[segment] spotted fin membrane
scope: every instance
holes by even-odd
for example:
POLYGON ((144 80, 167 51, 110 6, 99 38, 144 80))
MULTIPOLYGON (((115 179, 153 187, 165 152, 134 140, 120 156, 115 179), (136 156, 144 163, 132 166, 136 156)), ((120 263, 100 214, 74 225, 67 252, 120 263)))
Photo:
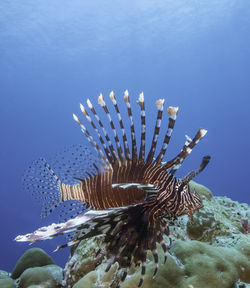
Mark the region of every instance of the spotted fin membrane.
POLYGON ((140 108, 141 127, 140 140, 140 149, 137 148, 137 140, 129 94, 127 89, 124 94, 124 99, 130 125, 130 135, 127 134, 123 121, 127 122, 127 118, 122 117, 114 92, 109 93, 114 112, 111 114, 102 94, 98 98, 98 103, 102 108, 109 122, 106 126, 88 98, 86 107, 80 104, 82 114, 91 129, 91 133, 75 113, 72 118, 77 122, 96 155, 91 154, 88 149, 80 145, 75 147, 73 154, 71 150, 63 154, 61 159, 49 164, 43 157, 33 163, 27 171, 24 181, 25 187, 38 197, 43 202, 42 216, 46 216, 59 206, 67 205, 68 202, 73 201, 70 220, 65 211, 65 221, 60 223, 41 228, 32 233, 17 236, 15 241, 28 241, 33 242, 50 239, 58 235, 74 232, 73 236, 66 244, 59 246, 56 250, 77 244, 82 240, 104 233, 104 242, 108 259, 107 272, 114 262, 118 262, 120 268, 124 270, 121 281, 125 280, 129 269, 132 264, 141 266, 141 277, 137 287, 142 286, 146 270, 147 251, 152 251, 155 264, 154 278, 159 270, 157 244, 158 242, 164 251, 164 263, 166 262, 169 248, 172 242, 169 230, 168 220, 186 214, 192 219, 194 212, 203 207, 201 199, 196 191, 190 191, 188 183, 206 167, 210 160, 210 156, 203 157, 199 169, 192 171, 182 179, 178 179, 174 175, 195 146, 205 135, 207 131, 203 129, 199 129, 193 138, 186 136, 186 142, 178 155, 169 161, 164 161, 165 154, 172 135, 179 107, 168 107, 168 125, 164 130, 165 135, 162 144, 158 142, 163 116, 165 100, 161 99, 156 101, 157 114, 154 128, 146 123, 146 117, 143 92, 137 102, 140 108), (154 129, 153 137, 149 151, 146 156, 146 129, 154 129), (169 244, 165 244, 164 235, 168 238, 169 244), (114 118, 119 121, 119 126, 115 125, 114 118), (159 154, 155 155, 157 146, 159 146, 159 154))

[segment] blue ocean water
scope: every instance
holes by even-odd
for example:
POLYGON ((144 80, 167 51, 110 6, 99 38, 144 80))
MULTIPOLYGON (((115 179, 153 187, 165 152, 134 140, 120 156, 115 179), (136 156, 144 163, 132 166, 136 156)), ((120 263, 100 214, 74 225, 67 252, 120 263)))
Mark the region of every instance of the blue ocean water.
MULTIPOLYGON (((199 127, 206 128, 209 132, 185 161, 178 174, 181 177, 199 166, 202 156, 211 154, 212 160, 208 167, 195 180, 209 187, 215 195, 227 196, 235 200, 250 203, 249 179, 250 105, 250 16, 250 2, 246 0, 237 1, 233 0, 185 1, 162 0, 106 1, 97 0, 87 1, 57 1, 39 0, 11 1, 1 0, 0 5, 0 87, 1 91, 0 118, 1 127, 0 154, 0 194, 1 243, 0 248, 1 261, 0 268, 11 271, 17 260, 28 247, 26 243, 17 243, 12 240, 18 235, 33 231, 37 228, 58 221, 52 214, 48 219, 40 219, 40 205, 34 201, 30 195, 22 190, 21 178, 24 171, 32 161, 42 156, 50 157, 67 146, 84 142, 81 132, 72 118, 72 112, 80 114, 79 103, 85 103, 88 97, 94 104, 100 92, 107 98, 110 91, 114 90, 121 106, 124 89, 129 89, 134 114, 136 119, 139 110, 136 101, 140 92, 144 91, 147 114, 147 123, 151 128, 148 132, 148 139, 151 139, 156 111, 154 103, 158 98, 166 98, 166 104, 180 107, 175 129, 167 154, 168 160, 179 152, 185 141, 184 135, 193 136, 199 127)), ((64 242, 62 238, 35 244, 50 253, 58 264, 63 266, 69 254, 69 250, 51 253, 59 243, 64 242)), ((166 115, 163 125, 167 125, 166 115)), ((125 118, 125 110, 121 109, 125 118)))

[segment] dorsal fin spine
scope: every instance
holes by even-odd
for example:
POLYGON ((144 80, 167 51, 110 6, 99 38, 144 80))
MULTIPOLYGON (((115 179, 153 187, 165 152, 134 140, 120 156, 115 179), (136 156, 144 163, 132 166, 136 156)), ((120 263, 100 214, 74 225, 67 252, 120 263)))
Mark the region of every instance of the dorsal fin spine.
POLYGON ((154 132, 154 133, 151 146, 150 151, 148 154, 148 156, 146 161, 149 165, 152 162, 153 158, 156 148, 159 134, 161 123, 163 111, 164 105, 165 100, 164 99, 160 99, 156 101, 156 105, 158 110, 155 127, 154 132))
POLYGON ((161 162, 164 156, 170 140, 174 127, 179 108, 178 107, 174 107, 170 106, 168 108, 169 119, 167 132, 166 132, 165 136, 161 150, 159 154, 156 158, 155 162, 158 164, 161 162))
POLYGON ((192 152, 192 150, 205 135, 206 135, 207 131, 206 129, 200 128, 192 140, 190 142, 190 138, 188 136, 188 140, 185 143, 181 151, 176 157, 169 161, 165 164, 162 166, 166 169, 169 169, 175 166, 175 165, 182 164, 182 163, 187 156, 192 152))
POLYGON ((141 140, 139 156, 139 161, 143 163, 145 158, 145 146, 146 130, 146 126, 145 111, 144 96, 143 92, 141 93, 140 94, 137 103, 140 106, 141 110, 141 140))
MULTIPOLYGON (((182 163, 180 163, 175 165, 174 165, 169 172, 169 174, 170 172, 173 176, 179 168, 180 168, 182 163)), ((185 135, 186 139, 186 143, 185 141, 183 149, 187 149, 185 148, 191 143, 192 139, 187 135, 185 135)))
POLYGON ((183 179, 182 177, 181 182, 183 185, 187 184, 195 177, 201 172, 203 171, 208 164, 210 160, 211 157, 209 156, 205 156, 205 158, 204 156, 200 165, 200 168, 194 171, 192 171, 186 175, 183 179))
POLYGON ((109 161, 112 161, 112 157, 102 137, 99 131, 96 126, 87 112, 85 108, 82 104, 80 104, 80 108, 82 112, 86 118, 90 123, 95 131, 102 145, 107 158, 108 158, 109 161))
POLYGON ((125 161, 125 159, 121 146, 116 130, 107 106, 105 102, 102 94, 101 93, 98 99, 98 102, 102 107, 104 109, 105 113, 107 116, 112 130, 114 135, 114 138, 120 161, 119 162, 119 166, 121 166, 121 162, 125 161))
POLYGON ((117 102, 115 96, 114 92, 112 91, 110 94, 110 98, 114 106, 117 113, 118 118, 121 130, 122 130, 123 137, 123 141, 124 149, 125 156, 127 160, 131 160, 131 157, 129 147, 125 130, 122 119, 117 102))
POLYGON ((124 100, 126 104, 127 108, 127 110, 130 121, 131 138, 132 142, 132 161, 133 163, 137 163, 137 149, 136 140, 134 124, 133 119, 131 107, 129 96, 128 90, 127 89, 124 93, 124 100))
POLYGON ((105 138, 108 144, 110 151, 112 155, 113 160, 112 163, 117 162, 118 158, 118 156, 114 148, 107 132, 103 124, 95 110, 92 104, 88 98, 87 103, 91 111, 94 115, 105 136, 105 138))
POLYGON ((86 128, 75 114, 73 114, 73 119, 80 125, 81 129, 81 130, 87 139, 90 143, 92 147, 96 150, 97 154, 105 161, 108 166, 110 166, 108 159, 106 157, 103 153, 99 146, 95 141, 91 135, 86 128))

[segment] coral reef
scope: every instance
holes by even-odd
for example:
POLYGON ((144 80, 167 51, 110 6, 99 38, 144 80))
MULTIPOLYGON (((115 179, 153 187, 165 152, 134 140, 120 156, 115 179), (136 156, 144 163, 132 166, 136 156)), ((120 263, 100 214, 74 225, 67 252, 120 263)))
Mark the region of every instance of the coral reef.
POLYGON ((0 271, 0 280, 3 279, 4 279, 9 277, 9 273, 5 271, 1 270, 0 271))
MULTIPOLYGON (((235 248, 215 247, 199 241, 191 240, 184 241, 182 240, 176 240, 165 265, 163 263, 164 254, 159 252, 159 259, 160 265, 158 275, 155 279, 151 279, 155 268, 151 257, 148 262, 147 272, 143 286, 145 288, 167 287, 172 288, 176 287, 181 288, 194 288, 203 287, 207 288, 218 287, 236 287, 238 279, 246 283, 250 283, 250 245, 244 241, 238 244, 235 248)), ((108 273, 104 273, 105 265, 101 264, 97 269, 86 274, 72 287, 77 288, 89 287, 93 288, 100 287, 115 287, 121 276, 116 263, 108 273)), ((121 288, 137 288, 140 277, 140 270, 133 268, 125 282, 121 284, 121 288)), ((247 287, 247 285, 242 283, 240 287, 247 287)))
POLYGON ((57 288, 62 287, 63 276, 63 272, 62 268, 56 265, 50 256, 45 253, 42 249, 37 248, 33 248, 26 251, 20 258, 11 274, 7 272, 0 270, 0 288, 57 288))
MULTIPOLYGON (((250 236, 249 232, 250 212, 250 206, 232 200, 226 197, 213 197, 211 191, 204 186, 191 181, 190 186, 197 191, 203 200, 204 208, 195 213, 192 224, 186 216, 182 217, 171 224, 170 229, 174 241, 166 263, 163 265, 164 254, 159 245, 159 270, 156 278, 152 279, 154 268, 153 256, 149 253, 146 270, 146 275, 142 288, 158 288, 162 287, 175 288, 213 288, 217 287, 224 288, 245 288, 250 287, 250 253, 250 236)), ((36 248, 28 250, 18 261, 11 275, 7 272, 0 270, 0 288, 49 288, 65 287, 82 288, 117 287, 122 275, 122 271, 118 269, 118 263, 113 264, 111 268, 106 274, 107 260, 102 242, 103 236, 93 238, 81 241, 79 245, 72 249, 70 258, 63 272, 61 267, 56 266, 54 262, 43 250, 36 248)), ((119 284, 121 288, 134 288, 138 286, 141 271, 136 267, 132 266, 125 281, 119 284)))
POLYGON ((47 254, 41 249, 37 248, 32 248, 28 250, 21 256, 13 270, 12 275, 11 275, 13 279, 17 279, 26 269, 33 267, 39 267, 52 264, 55 264, 51 257, 47 254))
POLYGON ((0 271, 0 287, 3 288, 15 288, 16 286, 14 280, 10 278, 10 276, 8 272, 1 270, 0 271))
POLYGON ((36 285, 39 285, 45 288, 54 288, 61 287, 63 276, 62 272, 62 268, 59 267, 55 265, 48 265, 41 267, 29 268, 23 272, 21 276, 20 277, 19 288, 24 288, 36 285))
POLYGON ((6 278, 0 279, 0 287, 3 288, 15 288, 16 286, 14 280, 8 277, 9 278, 6 278))
MULTIPOLYGON (((186 216, 175 221, 171 227, 171 232, 174 242, 172 247, 169 252, 169 256, 166 264, 163 264, 164 253, 159 246, 159 271, 157 277, 153 280, 154 265, 152 255, 148 259, 146 276, 143 285, 144 288, 151 287, 161 287, 196 288, 200 287, 209 288, 249 287, 250 279, 250 237, 246 230, 242 224, 243 219, 249 222, 250 216, 250 207, 246 204, 241 204, 226 197, 213 197, 211 191, 204 186, 191 181, 190 185, 191 189, 195 189, 203 199, 204 208, 195 213, 192 224, 186 216)), ((101 236, 94 240, 91 239, 82 241, 74 252, 70 261, 66 264, 65 271, 65 278, 68 287, 78 288, 87 287, 95 288, 98 287, 116 287, 122 274, 115 263, 109 272, 105 274, 106 263, 105 250, 99 251, 102 249, 101 240, 101 236), (100 260, 104 257, 104 261, 100 264, 100 260)), ((140 277, 140 269, 132 267, 126 280, 120 284, 121 288, 129 288, 137 287, 140 277)))

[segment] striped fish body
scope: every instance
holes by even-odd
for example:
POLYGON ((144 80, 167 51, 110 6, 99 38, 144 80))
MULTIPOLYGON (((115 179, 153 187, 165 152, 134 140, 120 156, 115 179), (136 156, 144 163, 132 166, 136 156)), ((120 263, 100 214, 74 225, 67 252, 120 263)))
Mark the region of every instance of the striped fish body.
POLYGON ((106 271, 116 260, 124 271, 122 281, 126 278, 127 272, 132 263, 142 266, 142 275, 138 286, 142 285, 146 269, 147 251, 152 250, 156 267, 154 277, 158 270, 158 256, 156 243, 160 244, 165 254, 165 262, 167 258, 168 248, 162 235, 168 236, 171 244, 167 219, 187 214, 191 220, 194 212, 202 207, 202 202, 198 194, 194 191, 190 191, 188 183, 204 169, 210 160, 210 156, 204 156, 199 169, 191 172, 181 180, 173 176, 195 146, 206 133, 205 129, 199 129, 193 139, 187 136, 185 144, 178 155, 171 160, 163 162, 164 157, 171 137, 178 111, 177 107, 169 106, 168 111, 169 117, 164 139, 159 152, 155 157, 156 149, 163 115, 164 99, 156 100, 157 114, 152 142, 147 156, 145 155, 146 139, 146 119, 143 93, 141 93, 137 102, 140 106, 141 126, 140 151, 137 150, 136 138, 131 106, 128 91, 125 91, 124 98, 130 123, 130 131, 131 145, 128 144, 127 136, 117 102, 114 93, 110 92, 110 97, 117 115, 122 136, 122 143, 120 140, 108 108, 101 94, 97 100, 105 111, 113 134, 113 139, 108 133, 91 102, 87 99, 87 103, 90 113, 81 103, 80 108, 95 133, 95 138, 74 113, 73 118, 80 126, 83 133, 96 153, 97 157, 92 157, 88 149, 78 146, 72 154, 73 159, 59 166, 64 173, 63 177, 57 176, 52 166, 43 158, 35 162, 36 169, 30 167, 25 179, 25 187, 38 195, 43 202, 43 216, 48 215, 53 209, 72 200, 78 203, 70 209, 76 213, 75 217, 64 223, 48 226, 29 234, 18 236, 17 241, 34 241, 49 239, 64 233, 75 232, 73 238, 66 244, 58 247, 58 249, 73 245, 84 239, 101 234, 105 234, 104 241, 109 262, 106 271), (95 123, 91 117, 90 112, 94 116, 95 123))
POLYGON ((73 200, 77 200, 87 204, 95 209, 105 209, 133 205, 147 201, 157 194, 153 205, 162 207, 162 213, 172 217, 187 214, 191 217, 194 211, 202 208, 202 203, 199 196, 195 191, 190 193, 188 184, 181 185, 181 182, 167 171, 162 164, 152 164, 148 165, 140 163, 134 164, 130 163, 114 169, 110 169, 94 176, 83 180, 79 183, 75 185, 66 185, 62 183, 60 187, 62 201, 73 200))
POLYGON ((129 163, 113 169, 109 169, 92 177, 81 180, 81 182, 75 185, 66 185, 61 183, 60 189, 62 197, 62 201, 73 200, 81 201, 96 209, 105 209, 126 206, 141 203, 146 200, 148 191, 150 191, 150 187, 157 183, 157 181, 152 181, 148 180, 144 177, 146 173, 146 166, 138 162, 135 166, 129 163))

